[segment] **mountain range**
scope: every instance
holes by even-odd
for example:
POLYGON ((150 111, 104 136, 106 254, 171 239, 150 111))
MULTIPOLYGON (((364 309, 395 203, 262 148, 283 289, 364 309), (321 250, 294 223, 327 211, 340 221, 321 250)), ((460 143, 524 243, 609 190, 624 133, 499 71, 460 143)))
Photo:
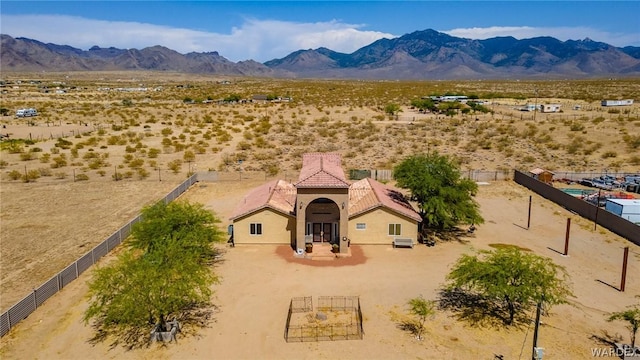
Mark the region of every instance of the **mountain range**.
POLYGON ((93 47, 88 50, 82 50, 66 45, 46 44, 36 40, 0 34, 0 67, 6 71, 83 71, 144 70, 215 74, 232 76, 287 77, 292 78, 411 79, 490 79, 636 77, 640 76, 640 47, 618 47, 588 39, 563 41, 550 37, 539 37, 519 40, 512 37, 496 37, 484 40, 474 40, 456 37, 428 29, 389 39, 380 39, 349 54, 338 52, 323 48, 296 51, 283 58, 260 63, 252 60, 233 62, 215 52, 181 54, 164 46, 154 46, 141 49, 126 49, 93 47))

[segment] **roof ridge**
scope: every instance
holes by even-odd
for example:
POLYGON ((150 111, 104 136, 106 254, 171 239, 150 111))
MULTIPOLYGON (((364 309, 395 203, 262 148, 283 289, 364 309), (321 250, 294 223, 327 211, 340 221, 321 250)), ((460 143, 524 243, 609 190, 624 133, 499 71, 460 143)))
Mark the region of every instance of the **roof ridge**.
POLYGON ((323 173, 335 179, 348 186, 350 186, 350 185, 345 179, 341 179, 341 178, 335 175, 330 172, 325 170, 321 167, 319 170, 310 175, 303 179, 296 182, 294 186, 303 182, 321 173, 323 173))
POLYGON ((378 194, 371 181, 373 180, 372 178, 368 177, 364 179, 366 179, 368 183, 371 188, 374 195, 375 196, 378 203, 379 204, 383 206, 384 206, 378 194))

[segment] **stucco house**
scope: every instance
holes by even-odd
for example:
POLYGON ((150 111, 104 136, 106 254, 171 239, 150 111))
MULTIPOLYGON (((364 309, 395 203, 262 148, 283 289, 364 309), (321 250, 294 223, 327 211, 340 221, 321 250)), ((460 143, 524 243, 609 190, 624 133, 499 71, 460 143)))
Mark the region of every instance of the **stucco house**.
POLYGON ((233 240, 235 244, 290 244, 293 249, 299 252, 303 251, 307 243, 319 245, 337 244, 341 254, 348 253, 349 244, 392 244, 395 238, 411 239, 417 243, 418 225, 422 219, 399 191, 369 178, 350 183, 346 178, 342 167, 340 154, 332 153, 309 153, 303 155, 303 163, 298 181, 293 184, 283 180, 274 180, 251 190, 237 206, 230 218, 233 224, 233 240))

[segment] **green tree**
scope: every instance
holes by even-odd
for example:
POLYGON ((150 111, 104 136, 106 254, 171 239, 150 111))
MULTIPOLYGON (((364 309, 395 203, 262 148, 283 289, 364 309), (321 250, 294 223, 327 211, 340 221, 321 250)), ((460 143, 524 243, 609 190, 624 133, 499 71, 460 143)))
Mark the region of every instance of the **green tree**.
POLYGON ((394 168, 393 174, 398 186, 409 190, 413 199, 417 201, 424 225, 430 227, 444 230, 452 228, 461 223, 468 224, 480 224, 484 221, 479 212, 479 206, 473 198, 477 191, 477 184, 470 180, 461 178, 459 166, 455 160, 444 155, 434 152, 426 155, 416 155, 408 157, 394 168))
POLYGON ((464 255, 457 261, 452 270, 447 276, 448 281, 447 290, 459 289, 465 292, 478 295, 483 299, 497 305, 497 312, 507 314, 503 319, 507 325, 513 324, 516 314, 527 311, 538 302, 543 302, 548 308, 553 305, 567 302, 567 298, 572 295, 567 283, 568 276, 564 268, 553 263, 551 259, 524 252, 515 247, 508 247, 490 251, 481 251, 479 256, 464 255))
POLYGON ((418 340, 423 340, 422 335, 424 331, 426 319, 435 313, 435 302, 426 300, 421 296, 416 298, 410 299, 408 303, 409 308, 409 312, 416 318, 414 324, 415 334, 418 340))
POLYGON ((640 307, 635 306, 631 308, 624 311, 616 312, 612 313, 607 320, 609 322, 618 320, 621 321, 625 321, 628 323, 627 327, 630 331, 631 347, 635 347, 636 334, 640 328, 640 307))
POLYGON ((429 111, 434 112, 438 110, 438 108, 434 102, 429 98, 425 98, 427 99, 415 99, 411 101, 411 105, 423 111, 429 111))
POLYGON ((393 116, 402 111, 399 105, 398 104, 390 103, 385 106, 384 111, 387 115, 392 116, 393 116))
POLYGON ((165 320, 175 317, 183 322, 188 320, 201 323, 206 320, 197 316, 205 314, 201 311, 210 303, 211 285, 218 281, 209 266, 214 258, 213 243, 223 241, 223 234, 215 227, 219 220, 201 205, 174 202, 167 205, 161 203, 145 208, 142 213, 142 220, 133 226, 130 240, 126 241, 127 248, 113 264, 96 269, 89 285, 90 304, 84 315, 85 322, 93 320, 97 331, 96 340, 113 336, 116 344, 122 341, 129 347, 135 347, 145 343, 154 324, 164 324, 165 320))

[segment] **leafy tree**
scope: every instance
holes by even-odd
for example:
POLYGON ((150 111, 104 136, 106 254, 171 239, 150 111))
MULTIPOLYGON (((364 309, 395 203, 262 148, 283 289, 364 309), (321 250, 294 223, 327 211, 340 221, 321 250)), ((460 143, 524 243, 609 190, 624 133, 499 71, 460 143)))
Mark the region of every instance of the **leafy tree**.
POLYGON ((239 102, 242 98, 242 96, 238 94, 230 94, 230 95, 224 98, 223 101, 226 102, 239 102))
POLYGON ((384 109, 384 112, 390 116, 393 116, 402 111, 399 105, 398 104, 390 103, 386 105, 384 109))
POLYGON ((427 110, 433 112, 437 111, 438 109, 437 105, 429 98, 425 98, 427 99, 415 99, 411 101, 411 105, 419 109, 420 110, 426 111, 427 110))
POLYGON ((631 308, 624 311, 616 312, 612 313, 606 321, 616 321, 616 320, 629 322, 627 328, 629 329, 631 336, 631 348, 635 347, 636 334, 640 328, 640 307, 636 306, 631 308))
POLYGON ((435 302, 426 300, 421 296, 416 298, 410 299, 408 303, 409 307, 409 312, 416 317, 415 326, 414 326, 417 339, 422 340, 422 335, 424 331, 424 325, 427 318, 435 313, 435 302))
POLYGON ((507 247, 491 251, 480 251, 481 257, 468 255, 464 255, 457 261, 452 270, 447 276, 449 283, 446 287, 450 290, 458 289, 478 295, 485 300, 498 305, 498 312, 505 312, 508 316, 503 318, 507 325, 513 324, 517 312, 525 312, 540 301, 548 306, 565 303, 571 294, 567 284, 567 274, 564 268, 553 263, 551 259, 524 252, 515 247, 507 247))
POLYGON ((444 230, 452 228, 461 223, 470 224, 479 224, 484 221, 479 212, 479 206, 473 198, 477 191, 477 184, 470 180, 461 178, 459 167, 455 160, 444 155, 434 152, 426 155, 414 155, 407 158, 394 168, 393 175, 399 187, 409 189, 412 197, 418 204, 423 221, 423 225, 444 230))
POLYGON ((205 319, 197 316, 205 314, 201 310, 209 304, 211 293, 211 285, 217 282, 216 276, 211 272, 209 265, 213 260, 214 252, 212 244, 223 240, 223 234, 215 227, 219 220, 201 205, 175 202, 167 205, 161 203, 145 208, 142 213, 142 220, 133 226, 131 238, 126 241, 127 248, 113 264, 96 269, 89 285, 90 304, 84 315, 85 323, 93 319, 98 332, 95 341, 113 335, 116 344, 123 340, 129 347, 136 347, 146 342, 153 324, 164 324, 167 319, 175 317, 183 321, 190 320, 202 323, 205 319))

